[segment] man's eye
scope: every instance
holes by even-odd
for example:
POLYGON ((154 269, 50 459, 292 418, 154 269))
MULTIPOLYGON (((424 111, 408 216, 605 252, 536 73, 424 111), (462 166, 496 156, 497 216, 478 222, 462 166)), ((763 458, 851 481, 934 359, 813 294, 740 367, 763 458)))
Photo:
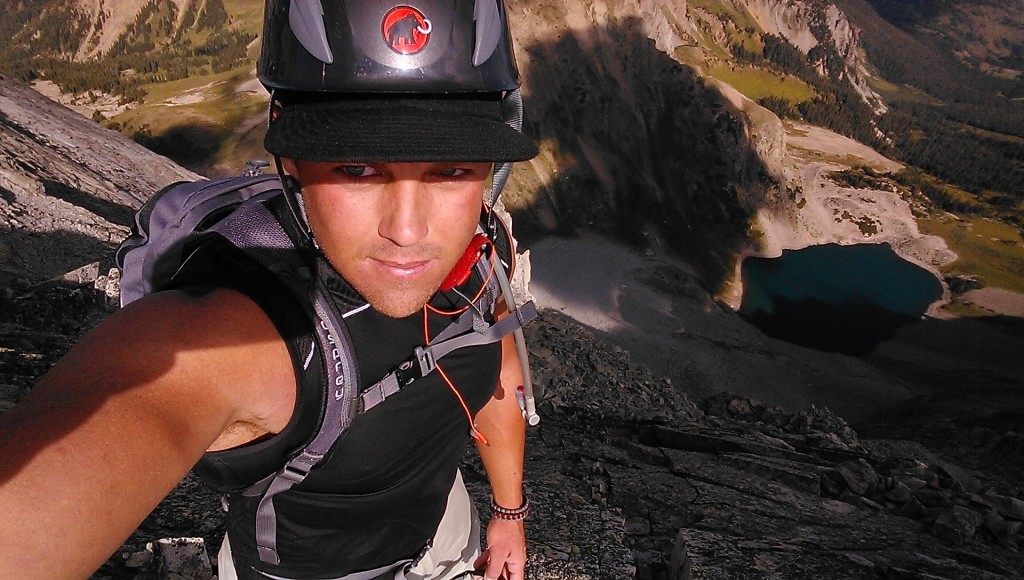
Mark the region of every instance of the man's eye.
POLYGON ((347 165, 339 168, 348 175, 352 177, 365 177, 373 175, 377 173, 372 167, 363 165, 347 165))
POLYGON ((454 168, 447 168, 439 170, 438 174, 444 177, 458 177, 466 174, 468 170, 452 167, 454 168))

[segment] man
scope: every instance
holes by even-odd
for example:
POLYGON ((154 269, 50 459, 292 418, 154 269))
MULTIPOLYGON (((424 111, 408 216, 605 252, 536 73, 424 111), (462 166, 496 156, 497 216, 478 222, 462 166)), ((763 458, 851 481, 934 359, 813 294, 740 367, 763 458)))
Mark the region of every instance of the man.
MULTIPOLYGON (((453 351, 430 373, 354 419, 321 461, 269 501, 284 464, 325 425, 328 365, 311 364, 319 355, 316 309, 287 289, 286 277, 267 268, 217 233, 203 237, 166 289, 134 302, 100 325, 51 370, 21 404, 0 419, 0 578, 84 578, 101 565, 193 465, 228 494, 228 534, 219 558, 221 578, 458 578, 476 570, 486 578, 522 579, 527 555, 523 521, 529 507, 522 490, 524 422, 515 392, 524 380, 513 339, 453 351), (472 431, 492 487, 492 515, 481 552, 475 514, 456 467, 472 431)), ((352 340, 359 387, 364 390, 406 360, 414 347, 432 343, 458 312, 480 309, 475 300, 487 283, 479 274, 440 290, 476 238, 484 195, 494 164, 529 159, 537 148, 508 124, 518 81, 503 7, 499 1, 417 2, 417 7, 353 0, 267 0, 259 77, 274 95, 266 148, 278 158, 285 194, 264 206, 290 235, 329 294, 330 307, 352 340)))

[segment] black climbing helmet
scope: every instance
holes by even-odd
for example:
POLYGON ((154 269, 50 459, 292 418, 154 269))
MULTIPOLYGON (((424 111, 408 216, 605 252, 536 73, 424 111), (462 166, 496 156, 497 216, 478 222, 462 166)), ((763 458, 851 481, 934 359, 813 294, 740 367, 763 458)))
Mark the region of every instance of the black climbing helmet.
POLYGON ((520 161, 537 155, 535 144, 521 134, 520 76, 516 65, 504 6, 502 0, 410 0, 406 3, 374 0, 266 0, 263 45, 257 75, 282 106, 267 135, 265 146, 274 155, 318 161, 520 161))
POLYGON ((298 91, 357 93, 453 93, 499 92, 515 90, 519 85, 519 73, 515 62, 503 3, 499 0, 414 0, 410 4, 362 0, 266 0, 263 46, 258 69, 259 78, 268 88, 298 91))

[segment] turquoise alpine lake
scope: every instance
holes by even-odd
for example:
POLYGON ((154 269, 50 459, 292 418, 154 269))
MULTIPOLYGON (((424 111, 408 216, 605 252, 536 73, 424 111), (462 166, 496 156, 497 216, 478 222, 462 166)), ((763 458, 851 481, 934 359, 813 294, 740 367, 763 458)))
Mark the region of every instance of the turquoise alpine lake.
POLYGON ((865 354, 892 334, 899 326, 920 318, 932 303, 942 297, 942 285, 932 273, 899 257, 888 244, 866 244, 847 246, 829 244, 784 252, 780 258, 746 258, 742 264, 743 296, 739 313, 769 335, 809 347, 852 354, 865 354))

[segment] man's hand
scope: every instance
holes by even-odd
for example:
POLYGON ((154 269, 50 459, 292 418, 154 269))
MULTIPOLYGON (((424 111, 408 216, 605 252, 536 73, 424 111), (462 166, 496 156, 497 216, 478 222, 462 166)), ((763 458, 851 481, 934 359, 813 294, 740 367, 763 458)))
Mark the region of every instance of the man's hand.
POLYGON ((484 580, 523 580, 527 553, 524 526, 522 521, 510 521, 492 518, 488 526, 486 535, 487 547, 483 552, 474 565, 476 570, 484 569, 483 576, 484 580))

